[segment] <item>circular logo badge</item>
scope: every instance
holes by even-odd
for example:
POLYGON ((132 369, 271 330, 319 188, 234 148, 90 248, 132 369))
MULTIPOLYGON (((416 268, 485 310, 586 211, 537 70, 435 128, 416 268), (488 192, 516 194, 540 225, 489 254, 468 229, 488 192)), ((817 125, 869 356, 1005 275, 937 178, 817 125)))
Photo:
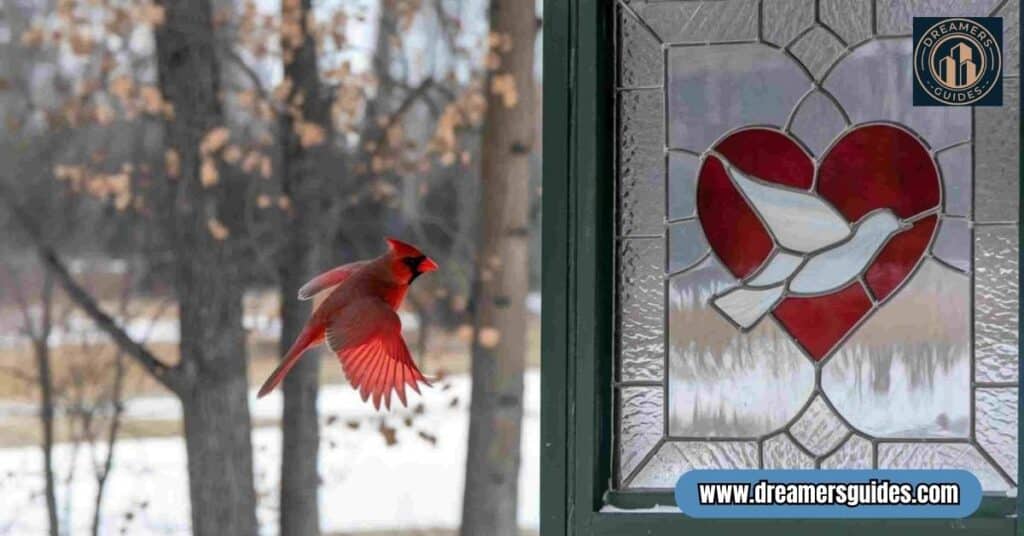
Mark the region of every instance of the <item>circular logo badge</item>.
POLYGON ((985 97, 999 81, 1001 70, 1001 53, 998 42, 984 26, 967 19, 951 18, 931 26, 917 42, 914 52, 914 73, 919 83, 934 100, 950 105, 969 105, 985 97))

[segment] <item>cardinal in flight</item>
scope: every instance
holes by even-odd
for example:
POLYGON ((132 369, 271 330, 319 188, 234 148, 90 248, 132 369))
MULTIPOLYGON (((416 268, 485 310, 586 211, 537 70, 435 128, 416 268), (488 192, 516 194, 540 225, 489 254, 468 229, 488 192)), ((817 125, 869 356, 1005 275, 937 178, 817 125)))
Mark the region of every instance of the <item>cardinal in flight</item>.
POLYGON ((719 155, 730 178, 768 230, 775 244, 774 255, 758 270, 738 285, 713 298, 713 306, 744 330, 751 328, 780 302, 786 290, 797 296, 815 296, 833 292, 856 280, 893 236, 912 227, 914 220, 901 220, 888 208, 875 209, 851 225, 824 199, 812 193, 765 182, 740 172, 719 155))
POLYGON ((277 386, 306 351, 324 342, 337 356, 352 387, 358 389, 364 402, 372 395, 375 408, 379 410, 382 397, 389 410, 392 391, 396 392, 403 405, 407 404, 405 389, 407 385, 419 392, 418 382, 430 385, 415 364, 401 333, 401 323, 397 312, 412 282, 421 275, 438 269, 438 265, 414 246, 388 237, 388 251, 375 259, 355 262, 337 267, 316 277, 299 289, 299 300, 308 300, 330 288, 321 304, 315 307, 310 318, 280 364, 261 387, 258 396, 263 397, 277 386))

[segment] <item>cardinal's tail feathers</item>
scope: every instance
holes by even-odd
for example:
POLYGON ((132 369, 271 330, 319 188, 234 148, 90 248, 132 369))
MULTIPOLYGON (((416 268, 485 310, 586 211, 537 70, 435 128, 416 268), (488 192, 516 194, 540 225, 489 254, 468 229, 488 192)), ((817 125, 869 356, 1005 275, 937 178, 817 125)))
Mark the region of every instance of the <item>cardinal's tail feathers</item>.
POLYGON ((316 326, 311 323, 306 325, 278 366, 263 384, 258 393, 258 397, 262 397, 269 393, 279 384, 298 361, 299 359, 308 348, 315 345, 323 338, 324 330, 323 326, 316 326))
POLYGON ((780 284, 773 287, 759 288, 735 287, 713 298, 712 302, 716 309, 734 323, 744 329, 748 329, 753 326, 776 305, 783 293, 784 285, 780 284))

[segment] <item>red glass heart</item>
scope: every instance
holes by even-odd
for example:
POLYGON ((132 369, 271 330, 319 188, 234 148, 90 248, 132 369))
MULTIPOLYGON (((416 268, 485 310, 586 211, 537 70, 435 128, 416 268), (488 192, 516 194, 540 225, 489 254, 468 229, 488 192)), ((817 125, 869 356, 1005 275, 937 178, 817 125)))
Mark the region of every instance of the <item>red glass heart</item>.
MULTIPOLYGON (((901 219, 915 219, 912 227, 891 237, 868 267, 862 278, 875 300, 858 280, 831 293, 818 296, 787 296, 772 311, 775 318, 812 359, 819 361, 829 356, 850 333, 899 289, 921 261, 937 229, 936 215, 919 216, 939 206, 940 184, 937 168, 926 147, 908 131, 893 125, 877 124, 854 128, 837 141, 821 160, 815 181, 813 161, 797 142, 781 131, 760 126, 733 132, 711 149, 743 173, 768 182, 807 190, 830 202, 851 225, 873 210, 887 207, 901 219)), ((697 210, 704 232, 715 255, 736 278, 743 278, 755 272, 769 256, 775 246, 769 232, 727 175, 722 163, 714 153, 706 157, 698 175, 697 210)))

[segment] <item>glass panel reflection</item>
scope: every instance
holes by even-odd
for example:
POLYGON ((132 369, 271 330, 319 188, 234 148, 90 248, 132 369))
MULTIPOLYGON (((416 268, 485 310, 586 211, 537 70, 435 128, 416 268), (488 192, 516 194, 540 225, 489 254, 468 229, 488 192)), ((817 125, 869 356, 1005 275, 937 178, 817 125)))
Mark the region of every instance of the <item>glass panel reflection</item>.
POLYGON ((969 326, 970 296, 969 278, 926 260, 905 287, 879 309, 844 343, 822 370, 822 387, 837 409, 858 431, 881 437, 967 437, 969 428, 970 395, 967 388, 970 384, 969 326))
POLYGON ((699 152, 704 151, 717 139, 730 130, 749 125, 784 125, 792 108, 811 85, 807 76, 793 61, 777 50, 763 45, 740 44, 734 45, 675 47, 668 51, 668 79, 669 147, 699 152))
POLYGON ((670 367, 669 398, 669 434, 680 437, 748 437, 761 435, 777 430, 793 418, 811 394, 814 380, 814 369, 796 346, 773 321, 764 321, 746 335, 739 331, 708 306, 709 297, 732 285, 733 279, 714 259, 708 259, 687 273, 672 278, 669 287, 669 357, 670 367))

